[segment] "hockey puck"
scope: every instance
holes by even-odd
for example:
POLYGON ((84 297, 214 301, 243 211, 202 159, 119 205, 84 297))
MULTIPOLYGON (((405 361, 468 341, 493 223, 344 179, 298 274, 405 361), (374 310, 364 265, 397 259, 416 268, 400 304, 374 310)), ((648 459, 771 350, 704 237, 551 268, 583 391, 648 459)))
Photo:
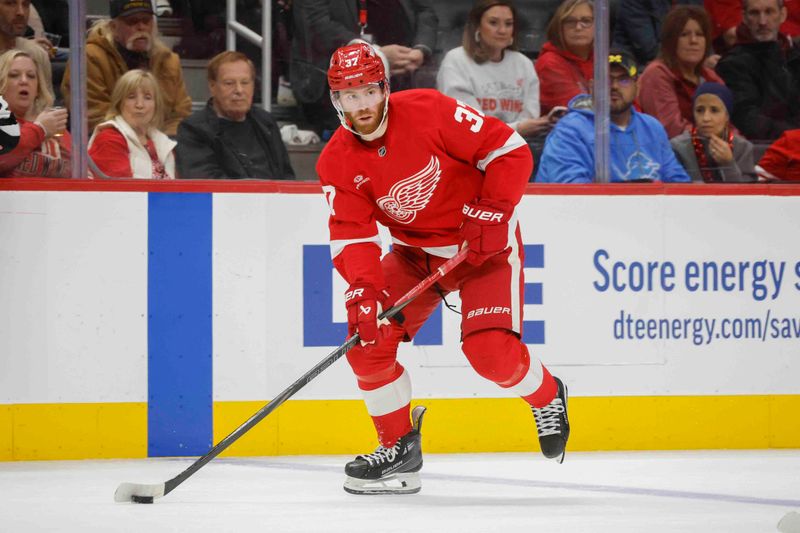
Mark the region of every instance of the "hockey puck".
POLYGON ((151 504, 154 502, 154 498, 151 496, 142 496, 132 495, 131 498, 133 503, 147 504, 151 504))

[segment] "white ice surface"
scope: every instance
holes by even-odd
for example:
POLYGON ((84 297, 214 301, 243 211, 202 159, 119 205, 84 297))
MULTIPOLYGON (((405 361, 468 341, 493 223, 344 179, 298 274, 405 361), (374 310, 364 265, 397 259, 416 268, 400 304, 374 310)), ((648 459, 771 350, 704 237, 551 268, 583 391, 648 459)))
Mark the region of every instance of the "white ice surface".
POLYGON ((150 505, 113 503, 114 490, 121 482, 158 483, 174 477, 192 462, 185 459, 168 459, 0 463, 0 533, 52 531, 65 532, 348 532, 396 532, 411 533, 466 532, 621 533, 696 532, 745 533, 776 532, 779 520, 791 511, 800 511, 800 451, 689 452, 570 453, 562 466, 532 454, 425 455, 421 494, 390 496, 353 496, 342 491, 344 457, 280 457, 214 460, 169 494, 150 505))

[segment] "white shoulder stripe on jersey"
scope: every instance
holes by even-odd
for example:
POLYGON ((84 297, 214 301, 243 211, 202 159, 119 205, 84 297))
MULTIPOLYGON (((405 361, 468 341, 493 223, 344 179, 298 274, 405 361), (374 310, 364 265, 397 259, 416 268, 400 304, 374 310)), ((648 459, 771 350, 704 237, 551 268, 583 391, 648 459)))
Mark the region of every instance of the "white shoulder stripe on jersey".
POLYGON ((359 243, 367 243, 371 242, 377 244, 378 247, 381 247, 382 242, 380 237, 377 233, 373 236, 357 239, 335 240, 330 240, 331 257, 332 259, 338 256, 346 246, 359 243))
POLYGON ((514 130, 503 146, 488 153, 486 157, 478 162, 476 166, 480 171, 484 172, 489 163, 490 163, 495 159, 512 151, 522 146, 527 146, 527 144, 522 136, 514 130))
POLYGON ((374 417, 389 414, 409 404, 412 396, 411 382, 408 372, 404 369, 403 373, 396 380, 377 389, 369 391, 361 391, 369 414, 374 417))

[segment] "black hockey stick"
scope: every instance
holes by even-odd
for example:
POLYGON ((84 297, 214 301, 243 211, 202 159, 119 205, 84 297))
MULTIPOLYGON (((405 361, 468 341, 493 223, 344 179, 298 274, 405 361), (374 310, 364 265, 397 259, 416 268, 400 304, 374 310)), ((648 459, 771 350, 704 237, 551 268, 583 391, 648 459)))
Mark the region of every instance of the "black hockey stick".
MULTIPOLYGON (((217 444, 205 455, 198 459, 177 476, 163 483, 151 484, 121 483, 115 492, 114 499, 118 502, 153 503, 154 499, 162 497, 169 493, 227 448, 340 358, 359 342, 360 337, 355 334, 307 372, 217 444)), ((390 318, 396 315, 417 297, 451 271, 466 258, 468 248, 463 248, 452 258, 447 261, 398 300, 393 307, 381 313, 380 318, 390 318)))

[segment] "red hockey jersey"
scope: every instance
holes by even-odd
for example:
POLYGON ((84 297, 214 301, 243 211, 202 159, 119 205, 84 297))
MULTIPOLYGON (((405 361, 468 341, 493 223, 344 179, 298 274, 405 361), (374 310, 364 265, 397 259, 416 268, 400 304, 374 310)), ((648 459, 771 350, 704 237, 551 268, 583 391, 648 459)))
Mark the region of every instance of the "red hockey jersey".
POLYGON ((434 90, 420 89, 390 94, 387 132, 379 139, 366 143, 342 127, 337 130, 319 157, 316 168, 331 212, 329 223, 332 258, 337 269, 348 282, 370 283, 377 287, 386 286, 379 268, 380 244, 376 222, 388 227, 395 244, 419 247, 434 255, 448 257, 455 254, 460 244, 459 231, 463 218, 462 209, 465 203, 481 199, 494 199, 518 205, 532 170, 532 155, 524 139, 504 123, 434 90))

